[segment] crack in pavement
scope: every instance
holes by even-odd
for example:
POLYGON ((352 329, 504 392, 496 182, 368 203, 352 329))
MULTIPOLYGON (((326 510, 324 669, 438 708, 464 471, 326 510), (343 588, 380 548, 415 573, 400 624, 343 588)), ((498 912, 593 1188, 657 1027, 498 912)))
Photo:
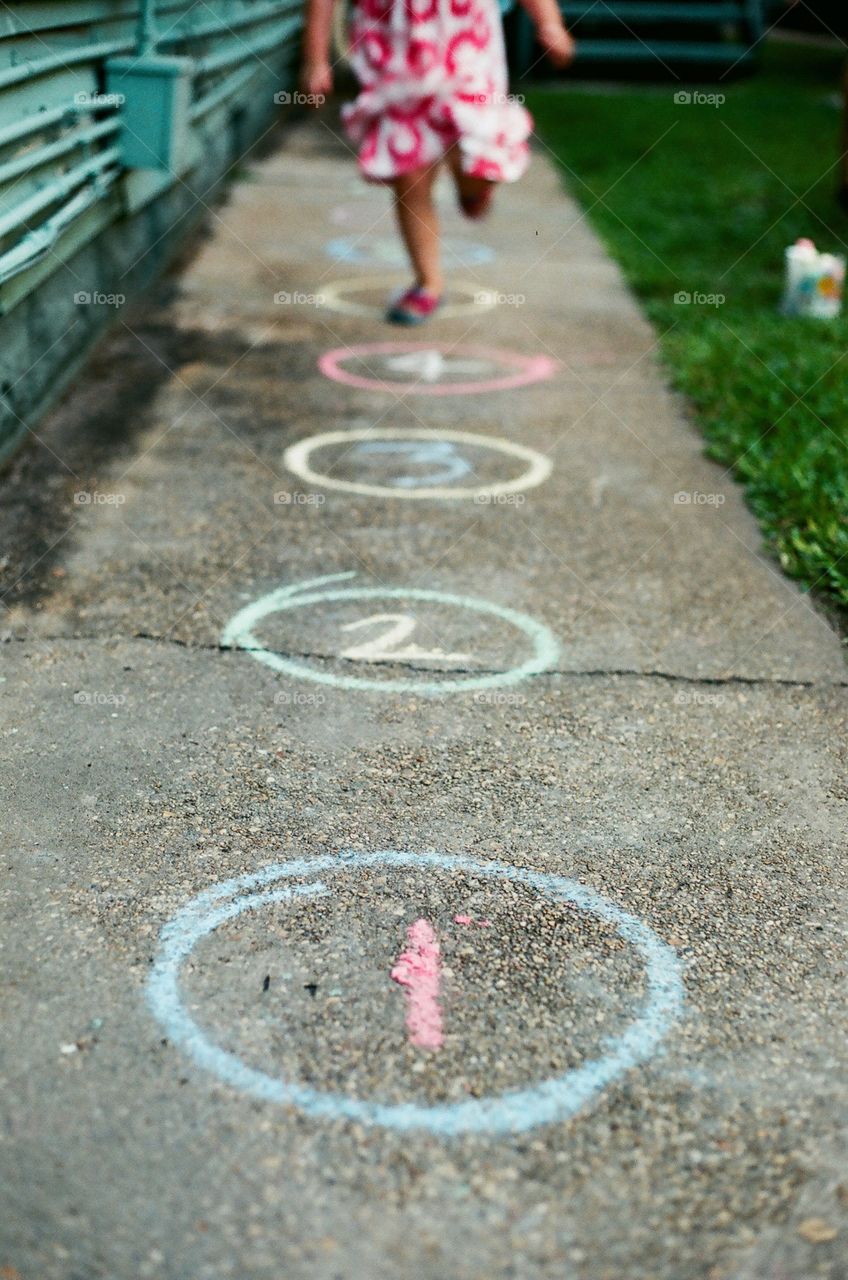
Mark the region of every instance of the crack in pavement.
MULTIPOLYGON (((808 680, 735 674, 717 676, 693 675, 654 668, 598 667, 594 668, 552 668, 524 676, 521 681, 550 677, 585 679, 622 677, 655 680, 690 685, 756 687, 768 687, 811 690, 848 688, 848 680, 808 680)), ((149 643, 176 647, 190 652, 227 653, 268 653, 286 660, 302 659, 323 662, 338 662, 353 666, 359 665, 358 661, 337 654, 312 651, 278 650, 266 646, 252 647, 193 642, 170 636, 158 636, 144 631, 130 634, 51 635, 34 637, 8 636, 2 642, 23 644, 96 642, 104 644, 137 640, 149 643)), ((507 668, 444 666, 429 666, 399 661, 381 662, 370 665, 422 674, 467 675, 502 675, 507 668)))

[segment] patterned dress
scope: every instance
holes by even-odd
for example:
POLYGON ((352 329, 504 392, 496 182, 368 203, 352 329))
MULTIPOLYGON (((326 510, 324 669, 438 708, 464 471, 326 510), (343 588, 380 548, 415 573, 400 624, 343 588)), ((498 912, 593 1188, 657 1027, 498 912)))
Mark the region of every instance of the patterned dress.
POLYGON ((534 125, 528 111, 508 93, 507 73, 498 0, 355 0, 351 28, 351 59, 362 90, 354 101, 343 108, 342 117, 347 133, 359 149, 359 165, 366 178, 383 182, 440 159, 451 144, 458 143, 463 172, 494 181, 513 181, 522 175, 529 158, 527 139, 534 125))

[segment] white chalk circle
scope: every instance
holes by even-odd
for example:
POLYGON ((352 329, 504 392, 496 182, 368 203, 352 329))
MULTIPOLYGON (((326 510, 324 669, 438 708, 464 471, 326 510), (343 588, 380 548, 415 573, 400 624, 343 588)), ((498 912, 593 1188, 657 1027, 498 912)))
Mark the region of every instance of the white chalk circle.
POLYGON ((354 571, 320 577, 281 587, 241 609, 225 628, 220 641, 222 647, 244 649, 257 661, 283 674, 345 689, 413 693, 425 696, 440 696, 472 690, 515 685, 530 676, 551 669, 559 655, 559 645, 552 632, 543 624, 526 614, 481 598, 460 596, 440 591, 414 588, 360 587, 355 586, 331 587, 327 585, 356 578, 354 571), (314 668, 266 648, 254 633, 258 624, 270 615, 315 604, 373 600, 384 601, 413 601, 449 606, 497 618, 518 630, 531 642, 532 653, 524 662, 505 671, 451 679, 448 673, 439 681, 408 678, 380 679, 343 675, 314 668))
POLYGON ((277 864, 225 881, 190 900, 164 927, 146 991, 149 1006, 168 1038, 200 1066, 237 1090, 267 1102, 295 1107, 310 1117, 327 1121, 347 1120, 397 1131, 424 1130, 447 1138, 465 1134, 506 1135, 570 1119, 622 1075, 654 1056, 682 1011, 685 996, 679 955, 647 925, 602 895, 572 879, 495 862, 479 862, 461 856, 388 850, 373 852, 347 852, 277 864), (222 924, 248 911, 330 893, 318 877, 384 866, 467 872, 475 876, 525 884, 549 900, 567 903, 612 925, 620 937, 637 952, 644 964, 646 996, 639 1013, 620 1035, 608 1039, 603 1054, 553 1078, 491 1096, 433 1105, 413 1103, 386 1104, 325 1092, 254 1069, 234 1054, 220 1047, 187 1010, 180 987, 180 970, 198 943, 222 924), (311 876, 309 883, 290 882, 311 876))
MULTIPOLYGON (((387 295, 401 291, 403 282, 399 281, 396 274, 349 278, 321 285, 322 307, 338 313, 363 317, 383 319, 386 304, 368 304, 347 295, 355 295, 368 290, 379 289, 385 291, 387 295)), ((448 301, 438 308, 435 318, 449 318, 475 314, 491 309, 497 305, 497 290, 483 289, 479 284, 451 280, 450 295, 458 294, 467 300, 454 302, 448 301)))
MULTIPOLYGON (((333 238, 325 244, 325 253, 336 261, 354 264, 400 267, 405 267, 408 262, 407 254, 397 237, 372 237, 364 234, 333 238)), ((494 251, 487 245, 454 237, 446 237, 442 242, 442 251, 449 265, 468 267, 486 264, 494 259, 494 251)))
POLYGON ((501 439, 467 432, 438 429, 361 428, 328 432, 309 437, 289 447, 283 455, 284 465, 304 481, 323 488, 375 497, 398 497, 412 499, 437 499, 472 500, 517 493, 541 484, 551 473, 551 460, 533 449, 501 439), (521 474, 511 480, 473 486, 428 485, 418 486, 396 486, 344 480, 326 474, 312 467, 311 460, 313 453, 334 445, 347 443, 354 444, 381 442, 443 443, 492 451, 510 458, 516 458, 527 465, 521 474))

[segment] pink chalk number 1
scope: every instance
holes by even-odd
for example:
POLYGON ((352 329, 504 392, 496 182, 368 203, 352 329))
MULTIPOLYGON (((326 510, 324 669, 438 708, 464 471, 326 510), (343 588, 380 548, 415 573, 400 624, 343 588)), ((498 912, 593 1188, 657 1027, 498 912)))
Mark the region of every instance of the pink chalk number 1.
MULTIPOLYGON (((392 967, 392 978, 398 985, 406 989, 406 1031, 412 1044, 419 1048, 441 1048, 445 1040, 442 1022, 442 1007, 439 1002, 442 986, 442 956, 436 932, 429 920, 420 919, 406 930, 406 951, 402 951, 392 967)), ((469 915, 454 915, 453 923, 476 925, 480 929, 492 928, 492 920, 475 920, 469 915)))
POLYGON ((441 985, 441 967, 439 942, 432 925, 422 917, 407 928, 407 947, 398 958, 391 971, 391 978, 406 990, 406 1025, 410 1043, 421 1048, 437 1050, 442 1047, 444 1039, 442 1012, 439 1000, 441 985))
MULTIPOLYGON (((437 936, 431 923, 421 917, 407 929, 407 949, 401 953, 391 970, 391 978, 405 989, 407 1001, 406 1026, 410 1042, 417 1047, 436 1050, 442 1047, 444 1040, 442 1011, 440 1004, 441 978, 441 954, 437 936)), ((488 919, 475 921, 468 914, 458 914, 454 916, 455 923, 486 928, 492 925, 488 919)))

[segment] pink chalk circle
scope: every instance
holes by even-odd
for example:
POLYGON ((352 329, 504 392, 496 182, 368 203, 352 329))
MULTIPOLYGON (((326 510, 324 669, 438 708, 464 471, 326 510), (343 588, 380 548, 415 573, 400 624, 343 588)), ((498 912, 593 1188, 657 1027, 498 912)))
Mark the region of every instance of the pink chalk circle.
POLYGON ((558 367, 557 361, 545 355, 530 356, 514 352, 471 346, 435 346, 431 344, 403 342, 381 342, 340 347, 324 353, 319 359, 318 366, 323 374, 334 381, 365 390, 393 391, 400 394, 441 395, 475 394, 488 391, 512 389, 552 378, 558 367), (402 382, 360 375, 347 369, 343 363, 350 360, 388 357, 414 360, 418 352, 421 356, 422 375, 411 381, 402 382), (427 357, 440 357, 446 361, 454 358, 461 363, 487 362, 503 370, 491 377, 452 382, 433 381, 427 372, 427 357))

